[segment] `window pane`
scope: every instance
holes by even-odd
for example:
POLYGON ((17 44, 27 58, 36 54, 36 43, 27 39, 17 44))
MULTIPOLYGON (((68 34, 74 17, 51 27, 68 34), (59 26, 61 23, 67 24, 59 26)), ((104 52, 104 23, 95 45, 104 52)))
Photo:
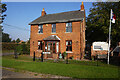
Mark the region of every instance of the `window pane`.
POLYGON ((43 26, 41 25, 39 25, 38 29, 38 33, 43 33, 43 26))
POLYGON ((66 51, 72 51, 72 41, 66 41, 66 51))
POLYGON ((66 23, 66 32, 72 32, 72 23, 70 22, 71 23, 66 23))
POLYGON ((69 46, 69 51, 72 51, 72 46, 69 46))
POLYGON ((40 45, 40 41, 38 41, 38 45, 40 45))
POLYGON ((56 33, 56 24, 52 24, 52 32, 55 33, 56 33))
POLYGON ((68 46, 66 46, 66 51, 68 51, 68 46))
POLYGON ((38 41, 38 49, 41 50, 42 50, 42 41, 38 41))
POLYGON ((68 45, 68 41, 66 41, 66 45, 68 45))

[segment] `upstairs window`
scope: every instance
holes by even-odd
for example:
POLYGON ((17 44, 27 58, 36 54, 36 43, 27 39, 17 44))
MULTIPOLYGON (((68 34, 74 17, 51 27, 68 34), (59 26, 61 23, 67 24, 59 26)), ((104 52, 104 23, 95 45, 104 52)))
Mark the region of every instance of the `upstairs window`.
POLYGON ((66 32, 72 32, 72 22, 68 22, 70 23, 66 23, 66 32))
POLYGON ((43 25, 39 25, 38 28, 38 33, 43 33, 43 25))
POLYGON ((67 40, 66 43, 66 51, 72 51, 72 41, 71 40, 67 40))
POLYGON ((38 50, 42 50, 42 41, 38 41, 38 50))
POLYGON ((52 24, 52 33, 56 33, 56 24, 52 24))

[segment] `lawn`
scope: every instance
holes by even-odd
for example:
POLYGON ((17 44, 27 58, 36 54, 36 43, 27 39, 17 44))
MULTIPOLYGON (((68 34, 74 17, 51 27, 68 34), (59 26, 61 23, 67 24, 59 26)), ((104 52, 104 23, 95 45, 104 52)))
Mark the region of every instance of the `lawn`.
MULTIPOLYGON (((71 60, 72 61, 70 64, 66 64, 61 62, 62 63, 54 63, 49 61, 47 62, 39 62, 37 61, 33 62, 31 58, 27 56, 28 57, 24 56, 19 56, 18 60, 13 59, 13 56, 9 57, 11 56, 4 56, 2 59, 2 66, 7 67, 16 68, 14 69, 24 70, 40 73, 49 74, 58 75, 71 77, 76 78, 118 78, 118 67, 114 66, 115 67, 111 66, 99 66, 87 65, 83 65, 83 63, 85 63, 85 61, 79 61, 75 64, 74 62, 76 62, 71 60), (30 62, 25 62, 25 59, 27 61, 32 61, 30 62), (24 61, 20 61, 21 59, 24 60, 24 61), (82 63, 82 66, 81 64, 82 63)), ((87 63, 89 63, 89 61, 86 62, 87 63)), ((91 65, 91 62, 90 63, 91 65)))

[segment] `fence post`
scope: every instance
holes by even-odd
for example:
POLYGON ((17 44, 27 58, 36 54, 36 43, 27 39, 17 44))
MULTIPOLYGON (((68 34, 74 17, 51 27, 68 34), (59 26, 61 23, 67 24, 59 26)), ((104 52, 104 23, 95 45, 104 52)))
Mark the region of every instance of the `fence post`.
POLYGON ((16 50, 14 50, 14 56, 16 60, 18 58, 16 50))
POLYGON ((43 62, 43 52, 41 52, 41 62, 43 62))
POLYGON ((65 54, 67 55, 66 58, 67 56, 66 60, 66 64, 68 64, 68 53, 65 54))

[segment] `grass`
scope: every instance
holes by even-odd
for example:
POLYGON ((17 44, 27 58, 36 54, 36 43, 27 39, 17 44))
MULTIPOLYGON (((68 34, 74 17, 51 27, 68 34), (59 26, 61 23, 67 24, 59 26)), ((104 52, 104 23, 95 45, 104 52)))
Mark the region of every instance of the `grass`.
MULTIPOLYGON (((109 66, 105 65, 107 66, 100 66, 84 65, 80 65, 84 63, 86 62, 85 61, 76 61, 76 65, 75 62, 74 64, 75 60, 71 60, 71 64, 63 64, 63 62, 57 63, 53 63, 52 61, 50 62, 51 61, 45 62, 30 62, 18 61, 21 60, 32 61, 32 59, 28 56, 19 56, 19 58, 17 60, 13 59, 13 56, 4 56, 2 60, 3 64, 2 62, 2 66, 7 67, 14 68, 20 70, 24 70, 40 73, 49 74, 58 75, 71 77, 76 78, 118 78, 118 67, 109 66)), ((90 63, 91 64, 96 62, 92 62, 86 61, 87 62, 85 63, 90 63)))
POLYGON ((32 58, 28 55, 18 55, 18 59, 14 59, 14 55, 11 55, 7 56, 3 56, 2 58, 10 59, 15 60, 21 60, 28 61, 32 61, 32 58))

